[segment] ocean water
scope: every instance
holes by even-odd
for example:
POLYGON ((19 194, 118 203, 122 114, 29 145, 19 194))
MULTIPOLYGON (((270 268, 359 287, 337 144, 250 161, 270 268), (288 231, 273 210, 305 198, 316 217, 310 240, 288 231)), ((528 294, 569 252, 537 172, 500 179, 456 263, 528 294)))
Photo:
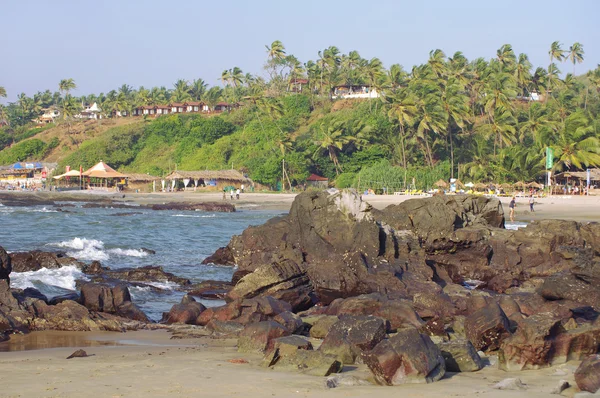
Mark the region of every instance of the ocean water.
MULTIPOLYGON (((201 261, 220 247, 226 245, 232 236, 240 233, 250 225, 258 225, 275 216, 281 215, 282 211, 243 210, 233 213, 216 213, 196 211, 154 211, 146 209, 122 209, 82 208, 80 203, 63 202, 58 206, 10 207, 0 205, 0 246, 10 252, 35 250, 62 251, 86 263, 96 260, 112 269, 158 265, 178 276, 190 279, 193 283, 205 280, 230 280, 235 268, 211 265, 200 265, 201 261), (150 254, 143 249, 154 250, 156 254, 150 254), (118 215, 124 213, 135 213, 128 215, 118 215)), ((59 269, 19 273, 11 272, 11 286, 19 288, 34 287, 50 297, 75 291, 76 281, 89 278, 75 267, 63 267, 59 269)), ((159 320, 163 312, 169 310, 185 293, 178 290, 174 283, 154 283, 146 287, 129 287, 133 300, 151 319, 159 320)), ((200 300, 205 306, 222 305, 222 301, 200 300)))

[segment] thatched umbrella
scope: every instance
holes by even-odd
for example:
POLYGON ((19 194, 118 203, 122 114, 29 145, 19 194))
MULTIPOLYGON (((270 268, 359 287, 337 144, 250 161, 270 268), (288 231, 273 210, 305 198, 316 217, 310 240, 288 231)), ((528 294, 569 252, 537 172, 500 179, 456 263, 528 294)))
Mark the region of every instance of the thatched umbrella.
POLYGON ((478 190, 481 189, 486 189, 488 186, 488 184, 486 184, 479 182, 474 185, 474 188, 478 190))
POLYGON ((448 183, 442 179, 441 179, 434 183, 434 187, 435 186, 439 188, 446 188, 448 187, 448 183))
POLYGON ((458 179, 456 179, 455 184, 457 188, 465 188, 465 185, 458 179))
POLYGON ((513 187, 519 188, 523 188, 527 186, 523 181, 519 181, 513 185, 515 186, 513 187))
POLYGON ((528 184, 527 183, 526 187, 531 188, 540 189, 544 187, 540 184, 536 182, 532 182, 528 184))

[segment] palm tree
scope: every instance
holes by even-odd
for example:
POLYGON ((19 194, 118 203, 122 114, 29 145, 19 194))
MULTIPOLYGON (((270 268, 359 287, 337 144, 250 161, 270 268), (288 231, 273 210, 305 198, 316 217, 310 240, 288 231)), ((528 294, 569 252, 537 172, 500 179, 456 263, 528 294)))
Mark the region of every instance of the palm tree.
POLYGON ((552 86, 551 82, 553 77, 552 74, 556 68, 556 65, 553 64, 553 60, 556 60, 562 62, 565 55, 565 51, 561 48, 561 44, 557 41, 554 41, 551 45, 549 52, 550 60, 550 64, 548 69, 549 77, 548 88, 548 96, 550 95, 552 86))
POLYGON ((577 42, 570 46, 567 57, 570 59, 573 64, 573 75, 575 75, 575 67, 576 63, 582 63, 584 59, 584 53, 583 46, 581 43, 577 42))
POLYGON ((183 79, 178 79, 174 84, 174 89, 172 95, 172 100, 175 102, 183 102, 189 100, 191 97, 189 93, 189 86, 187 81, 183 79))
POLYGON ((516 138, 515 134, 516 132, 516 120, 509 109, 502 107, 500 107, 494 110, 493 117, 490 118, 489 122, 481 126, 481 132, 486 138, 494 140, 494 158, 497 152, 497 147, 508 146, 515 142, 516 138))
POLYGON ((2 86, 0 86, 0 97, 6 98, 7 97, 7 93, 5 88, 2 86))
POLYGON ((520 91, 521 96, 525 98, 525 92, 529 90, 532 78, 531 73, 531 68, 532 66, 526 54, 519 54, 517 63, 516 63, 514 75, 516 83, 520 91))
POLYGON ((231 70, 224 70, 221 75, 220 79, 223 85, 226 87, 228 86, 231 80, 231 70))
POLYGON ((591 166, 600 166, 600 141, 595 134, 593 125, 591 125, 587 117, 581 112, 575 112, 568 117, 565 121, 557 136, 547 138, 549 142, 555 141, 550 147, 551 147, 557 160, 552 169, 558 171, 574 168, 581 170, 591 166))
POLYGON ((342 150, 344 146, 352 142, 356 141, 356 137, 347 135, 349 129, 347 129, 343 122, 339 120, 334 120, 330 122, 321 122, 317 127, 316 136, 314 142, 318 147, 313 156, 317 155, 323 151, 327 151, 329 157, 334 164, 337 176, 342 170, 338 157, 338 152, 342 150))
POLYGON ((188 92, 193 100, 198 101, 200 101, 204 95, 207 89, 208 85, 203 79, 195 79, 192 83, 188 90, 188 92))
POLYGON ((64 79, 59 82, 59 91, 63 93, 65 93, 65 95, 69 95, 70 91, 76 89, 77 87, 75 81, 71 78, 67 78, 69 79, 64 79))
POLYGON ((444 113, 443 108, 438 97, 434 95, 428 95, 426 98, 417 102, 418 116, 419 122, 417 128, 417 137, 423 146, 427 161, 430 167, 434 166, 433 158, 433 154, 429 144, 430 138, 430 133, 437 135, 446 130, 446 121, 447 117, 444 113))
POLYGON ((544 144, 543 139, 545 135, 552 134, 558 129, 558 123, 550 117, 548 107, 538 103, 532 103, 528 110, 527 118, 519 124, 520 140, 522 142, 526 140, 529 136, 534 144, 535 143, 538 148, 543 148, 544 144))
POLYGON ((497 57, 498 61, 502 64, 504 70, 509 73, 513 70, 515 65, 517 61, 511 45, 510 44, 506 44, 500 47, 497 51, 497 57))
POLYGON ((244 80, 244 74, 242 70, 238 67, 237 66, 235 67, 229 71, 230 76, 230 80, 233 86, 237 88, 237 87, 241 86, 244 80))
POLYGON ((406 95, 406 92, 401 92, 396 95, 397 96, 385 98, 390 104, 390 108, 388 112, 388 116, 390 119, 397 120, 399 125, 399 135, 401 143, 402 157, 402 165, 405 170, 407 167, 405 140, 405 126, 412 125, 414 118, 417 113, 417 109, 414 97, 406 95))
POLYGON ((286 53, 285 48, 282 42, 278 40, 274 40, 270 46, 266 45, 265 46, 267 50, 268 56, 269 59, 274 60, 280 61, 284 58, 286 53))
POLYGON ((446 75, 447 71, 445 59, 445 55, 443 51, 439 49, 430 51, 430 56, 427 63, 433 72, 439 77, 446 75))

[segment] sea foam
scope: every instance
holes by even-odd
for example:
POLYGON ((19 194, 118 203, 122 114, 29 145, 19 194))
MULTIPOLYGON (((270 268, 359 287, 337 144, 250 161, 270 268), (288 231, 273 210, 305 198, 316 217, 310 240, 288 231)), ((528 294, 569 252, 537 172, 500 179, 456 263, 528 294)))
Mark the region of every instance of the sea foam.
POLYGON ((11 287, 23 289, 30 287, 39 288, 39 284, 51 286, 74 291, 76 290, 76 280, 89 280, 82 271, 75 266, 64 266, 57 269, 51 269, 43 268, 37 271, 17 272, 13 272, 10 274, 11 282, 11 287), (35 285, 37 281, 38 286, 35 285))

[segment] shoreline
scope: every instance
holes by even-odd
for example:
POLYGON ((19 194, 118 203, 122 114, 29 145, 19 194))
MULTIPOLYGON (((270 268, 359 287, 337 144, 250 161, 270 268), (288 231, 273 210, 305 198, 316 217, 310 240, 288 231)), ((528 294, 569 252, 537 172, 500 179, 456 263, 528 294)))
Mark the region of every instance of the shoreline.
MULTIPOLYGON (((39 191, 35 192, 9 191, 0 192, 0 204, 5 200, 18 200, 31 203, 31 205, 42 204, 48 205, 52 202, 75 201, 106 202, 114 202, 132 206, 162 204, 173 202, 178 203, 232 203, 238 210, 245 211, 260 210, 289 211, 297 193, 242 193, 240 199, 222 199, 222 193, 216 192, 195 192, 191 191, 170 193, 121 193, 97 191, 75 191, 59 192, 39 191)), ((560 219, 584 222, 600 222, 600 196, 570 196, 554 196, 535 199, 534 213, 529 212, 528 197, 516 197, 516 204, 515 222, 528 222, 546 219, 560 219)), ((382 209, 390 205, 397 204, 410 199, 424 198, 426 196, 396 195, 365 195, 362 200, 367 202, 377 209, 382 209)), ((508 220, 508 205, 511 197, 501 197, 500 200, 505 210, 505 215, 508 220)))
MULTIPOLYGON (((292 372, 281 372, 261 367, 262 355, 236 352, 236 339, 217 340, 209 338, 172 340, 166 330, 122 332, 32 332, 49 336, 63 334, 76 340, 83 336, 89 339, 102 338, 96 346, 74 346, 25 351, 1 352, 0 363, 3 369, 3 387, 1 396, 46 396, 79 397, 82 391, 87 391, 88 395, 131 397, 191 396, 224 397, 239 396, 257 398, 269 395, 280 397, 363 397, 381 393, 406 397, 486 396, 491 397, 546 397, 563 378, 574 385, 573 373, 578 365, 578 361, 543 369, 518 372, 505 372, 495 367, 496 357, 489 357, 490 364, 480 371, 471 373, 450 373, 438 382, 429 384, 409 384, 391 387, 375 385, 357 385, 326 389, 324 377, 311 376, 292 372), (510 377, 519 377, 526 386, 527 390, 503 391, 492 389, 493 384, 510 377), (84 349, 90 357, 67 359, 65 358, 78 348, 84 349), (37 382, 31 383, 32 374, 37 378, 37 382)), ((370 373, 364 364, 347 366, 340 376, 368 379, 370 373)), ((574 394, 575 388, 562 393, 568 396, 574 394)))

